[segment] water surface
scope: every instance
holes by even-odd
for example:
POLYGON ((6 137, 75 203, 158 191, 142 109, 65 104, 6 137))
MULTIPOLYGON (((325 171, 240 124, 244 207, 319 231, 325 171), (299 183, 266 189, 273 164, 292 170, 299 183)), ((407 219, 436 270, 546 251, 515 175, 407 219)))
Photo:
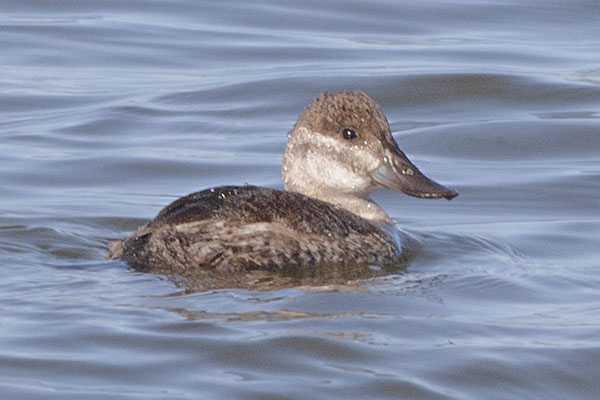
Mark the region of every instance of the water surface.
POLYGON ((597 1, 374 1, 157 2, 153 1, 8 1, 4 1, 0 15, 0 338, 1 397, 13 399, 350 398, 477 399, 596 399, 600 390, 600 247, 600 33, 597 1), (460 191, 453 202, 419 200, 384 190, 373 195, 409 239, 410 259, 404 269, 379 279, 319 289, 293 288, 265 291, 235 289, 196 291, 165 277, 138 273, 104 258, 108 240, 125 236, 178 196, 216 185, 248 183, 282 189, 280 166, 287 133, 304 107, 323 91, 362 89, 382 105, 401 148, 429 176, 460 191))

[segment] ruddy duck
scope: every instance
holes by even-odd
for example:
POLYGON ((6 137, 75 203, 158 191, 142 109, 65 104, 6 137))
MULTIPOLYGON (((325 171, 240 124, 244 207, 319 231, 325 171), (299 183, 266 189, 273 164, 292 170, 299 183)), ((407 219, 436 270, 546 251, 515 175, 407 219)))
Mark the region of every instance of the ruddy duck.
POLYGON ((367 196, 379 188, 389 188, 415 197, 453 199, 458 193, 425 177, 400 149, 393 137, 388 123, 380 107, 362 91, 324 94, 304 110, 290 133, 282 164, 282 173, 286 191, 250 186, 228 186, 209 189, 180 198, 163 209, 154 220, 141 227, 125 240, 112 242, 108 257, 121 259, 138 271, 183 274, 203 270, 238 272, 258 269, 277 270, 333 263, 384 265, 392 263, 400 257, 400 250, 392 236, 380 228, 391 223, 390 217, 367 196))

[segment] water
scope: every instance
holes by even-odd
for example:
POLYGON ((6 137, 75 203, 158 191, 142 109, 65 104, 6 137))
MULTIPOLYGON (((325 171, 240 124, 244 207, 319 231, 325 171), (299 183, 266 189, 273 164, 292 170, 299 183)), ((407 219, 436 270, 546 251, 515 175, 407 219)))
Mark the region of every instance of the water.
POLYGON ((3 1, 0 11, 0 345, 0 397, 8 399, 355 398, 476 399, 597 399, 600 392, 600 216, 600 7, 597 1, 426 1, 330 2, 62 1, 3 1), (287 134, 304 106, 323 91, 361 88, 382 104, 400 146, 427 175, 461 192, 453 202, 419 200, 384 190, 373 195, 410 239, 411 259, 405 270, 378 280, 326 288, 291 288, 267 291, 240 290, 194 291, 165 277, 136 273, 121 263, 103 260, 108 240, 126 236, 176 197, 214 185, 246 183, 281 188, 280 164, 287 134))

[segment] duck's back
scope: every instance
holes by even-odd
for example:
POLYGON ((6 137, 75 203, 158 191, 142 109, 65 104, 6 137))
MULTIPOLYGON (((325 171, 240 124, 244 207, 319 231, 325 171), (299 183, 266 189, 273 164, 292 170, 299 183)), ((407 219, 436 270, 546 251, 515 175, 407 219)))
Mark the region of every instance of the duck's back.
POLYGON ((177 200, 162 210, 154 220, 139 229, 129 239, 113 243, 109 257, 122 259, 134 268, 141 271, 183 273, 209 269, 227 271, 248 271, 258 269, 275 270, 285 268, 295 268, 326 263, 362 263, 380 265, 392 263, 398 256, 398 249, 389 235, 362 218, 328 203, 296 193, 252 186, 226 186, 194 193, 177 200))

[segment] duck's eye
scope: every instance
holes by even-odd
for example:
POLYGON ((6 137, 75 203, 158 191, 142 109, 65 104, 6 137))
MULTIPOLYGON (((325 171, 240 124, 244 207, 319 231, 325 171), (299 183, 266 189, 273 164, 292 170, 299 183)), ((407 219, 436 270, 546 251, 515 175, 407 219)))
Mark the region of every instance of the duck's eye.
POLYGON ((342 135, 344 139, 346 139, 350 140, 358 138, 358 134, 357 133, 354 129, 350 128, 344 128, 342 132, 342 135))

